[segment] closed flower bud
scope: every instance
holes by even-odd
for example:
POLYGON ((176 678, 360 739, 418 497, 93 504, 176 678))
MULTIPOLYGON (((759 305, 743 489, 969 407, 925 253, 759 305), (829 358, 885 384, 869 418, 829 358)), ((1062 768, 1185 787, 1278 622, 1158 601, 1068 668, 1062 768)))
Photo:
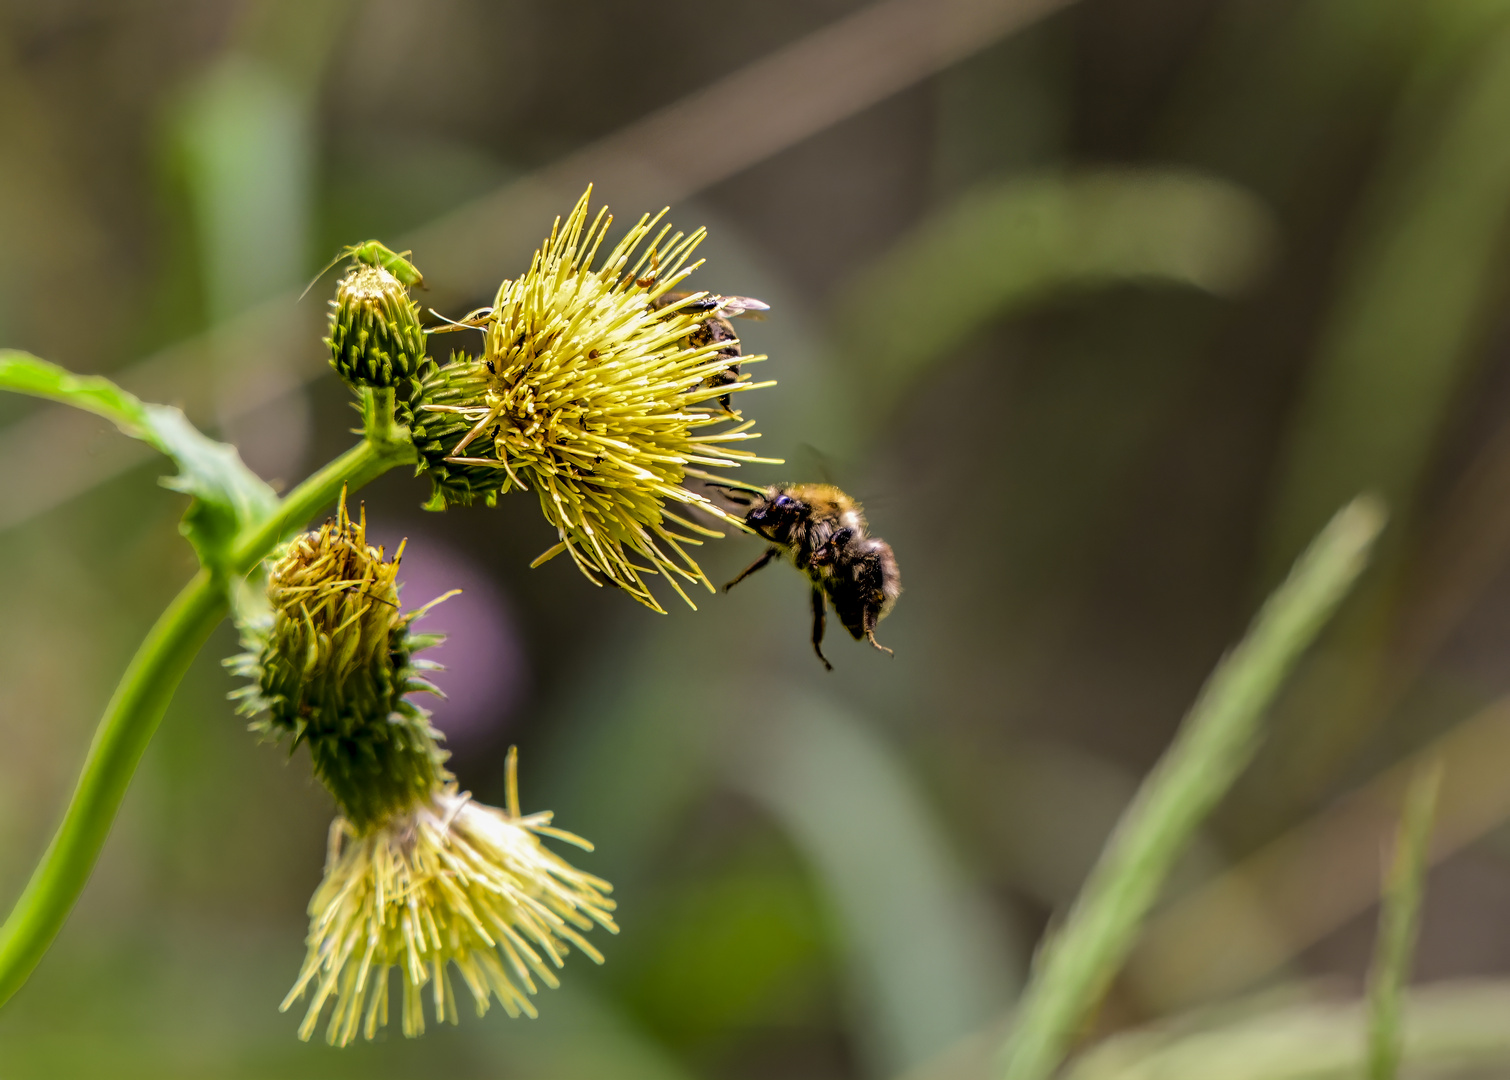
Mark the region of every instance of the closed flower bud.
POLYGON ((409 298, 409 283, 420 280, 411 263, 374 241, 348 250, 354 259, 350 271, 338 284, 330 319, 329 344, 333 368, 351 385, 383 388, 399 386, 412 378, 425 357, 426 338, 419 319, 419 306, 409 298))
POLYGON ((391 560, 366 542, 365 519, 353 523, 342 504, 335 521, 294 539, 268 571, 269 614, 244 629, 249 652, 230 661, 232 669, 254 681, 237 693, 244 713, 256 716, 251 729, 274 738, 289 738, 292 750, 307 744, 315 774, 333 794, 344 816, 361 831, 413 806, 450 778, 427 713, 405 695, 434 689, 419 673, 436 666, 413 655, 440 640, 438 636, 414 634, 412 625, 429 607, 405 613, 400 610, 396 578, 403 547, 391 560))

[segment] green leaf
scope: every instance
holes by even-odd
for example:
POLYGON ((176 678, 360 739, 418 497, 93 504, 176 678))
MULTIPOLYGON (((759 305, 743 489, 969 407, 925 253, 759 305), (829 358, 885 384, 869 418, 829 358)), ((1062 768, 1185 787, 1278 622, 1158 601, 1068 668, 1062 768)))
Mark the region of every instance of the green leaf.
POLYGON ((23 352, 0 349, 0 389, 50 399, 94 413, 113 422, 123 433, 146 442, 175 461, 180 474, 162 479, 163 485, 193 498, 180 527, 205 566, 217 574, 226 571, 234 538, 243 529, 268 517, 277 506, 277 496, 271 488, 244 465, 234 447, 208 438, 194 427, 179 409, 143 401, 101 376, 77 376, 60 367, 23 352))

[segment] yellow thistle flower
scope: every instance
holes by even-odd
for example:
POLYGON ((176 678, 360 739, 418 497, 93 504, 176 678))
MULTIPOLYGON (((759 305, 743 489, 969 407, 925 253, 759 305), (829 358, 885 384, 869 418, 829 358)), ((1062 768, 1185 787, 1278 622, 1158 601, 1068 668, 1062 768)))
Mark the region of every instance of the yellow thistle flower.
POLYGON ((539 836, 553 836, 592 851, 588 842, 550 826, 551 813, 520 814, 515 751, 508 758, 508 808, 503 811, 475 803, 452 784, 437 790, 418 806, 364 833, 340 817, 333 822, 324 879, 311 901, 307 956, 297 982, 280 1008, 286 1010, 307 991, 312 995, 298 1035, 309 1040, 327 1003, 335 1001, 325 1034, 331 1045, 348 1045, 360 1031, 368 1040, 388 1021, 390 970, 396 968, 402 984, 402 1025, 405 1036, 415 1037, 424 1031, 424 991, 428 986, 436 1021, 457 1022, 458 1005, 449 965, 454 965, 474 1000, 477 1016, 485 1014, 494 996, 510 1016, 537 1015, 529 996, 537 992, 536 980, 554 988, 570 944, 600 964, 604 958, 582 935, 595 923, 616 934, 609 883, 575 869, 541 844, 539 836))
MULTIPOLYGON (((560 218, 524 276, 504 282, 485 317, 486 345, 481 358, 463 357, 422 377, 414 410, 416 443, 437 487, 432 509, 517 488, 535 492, 560 541, 533 565, 566 551, 591 581, 608 580, 658 612, 662 610, 642 575, 661 573, 691 606, 677 578, 714 587, 684 546, 702 543, 693 535, 722 536, 669 508, 672 504, 693 508, 740 528, 740 519, 683 485, 688 477, 719 480, 703 470, 769 461, 733 445, 759 436, 714 403, 723 396, 764 386, 742 373, 731 382, 724 341, 698 345, 692 340, 703 317, 687 309, 706 294, 696 292, 674 303, 655 305, 702 263, 686 264, 706 231, 684 235, 659 224, 664 213, 644 217, 592 268, 612 218, 603 209, 588 223, 589 188, 563 224, 560 218)), ((765 358, 745 355, 745 365, 765 358)))

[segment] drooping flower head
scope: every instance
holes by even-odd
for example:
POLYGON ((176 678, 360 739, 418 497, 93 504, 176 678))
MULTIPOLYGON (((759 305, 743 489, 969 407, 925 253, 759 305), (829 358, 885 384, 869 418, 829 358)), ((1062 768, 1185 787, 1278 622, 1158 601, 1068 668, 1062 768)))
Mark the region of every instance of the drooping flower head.
POLYGON ((324 880, 311 901, 307 956, 297 981, 280 1008, 286 1010, 308 991, 310 999, 299 1035, 309 1040, 327 1003, 334 1002, 325 1037, 333 1045, 347 1045, 360 1032, 370 1040, 388 1021, 391 970, 396 969, 402 986, 402 1030, 410 1038, 425 1031, 424 999, 430 997, 436 1021, 457 1022, 458 996, 449 965, 453 964, 482 1016, 495 996, 509 1016, 537 1015, 530 998, 540 982, 553 988, 570 945, 601 964, 603 957, 582 935, 595 924, 616 933, 609 883, 577 870, 542 845, 540 836, 552 836, 591 850, 588 842, 550 826, 551 813, 520 814, 515 753, 508 761, 508 807, 504 811, 481 805, 448 784, 412 809, 363 834, 339 817, 332 825, 324 880))
MULTIPOLYGON (((719 397, 764 386, 742 372, 734 378, 724 342, 696 343, 701 292, 667 303, 663 298, 702 263, 687 263, 705 233, 682 234, 659 222, 663 214, 643 217, 593 268, 612 219, 603 209, 588 223, 588 191, 535 255, 527 274, 503 284, 485 318, 485 349, 479 358, 460 357, 424 376, 414 412, 415 440, 435 485, 432 509, 514 489, 533 491, 560 540, 536 564, 565 551, 591 580, 614 584, 659 611, 643 575, 661 573, 691 605, 677 578, 714 588, 685 547, 721 535, 677 511, 688 506, 741 528, 740 520, 684 484, 688 477, 718 479, 704 470, 766 460, 734 445, 758 437, 747 423, 717 407, 719 397)), ((745 355, 744 364, 765 358, 745 355)))
POLYGON ((267 595, 270 611, 243 628, 249 651, 229 662, 234 671, 254 681, 235 693, 245 714, 256 716, 251 729, 276 739, 289 738, 291 751, 307 744, 315 774, 332 793, 346 818, 361 830, 412 807, 451 777, 442 764, 448 755, 436 744, 441 735, 428 723, 428 713, 407 696, 413 692, 436 690, 419 672, 437 666, 413 654, 442 640, 439 635, 415 634, 412 625, 436 603, 405 613, 400 609, 397 577, 403 545, 390 561, 381 548, 367 544, 365 514, 353 522, 343 501, 334 520, 291 541, 269 569, 267 595))
POLYGON ((458 1018, 452 966, 472 994, 479 1016, 496 997, 510 1015, 536 1014, 529 998, 541 983, 552 987, 570 945, 601 963, 603 957, 583 936, 595 923, 615 932, 608 883, 577 870, 541 844, 544 835, 592 849, 587 842, 550 826, 550 813, 523 815, 519 809, 516 754, 510 752, 507 774, 508 810, 485 807, 457 789, 426 713, 406 696, 433 687, 415 672, 436 667, 412 656, 441 637, 412 633, 411 624, 429 608, 401 613, 396 576, 403 547, 390 561, 366 540, 365 520, 351 521, 342 500, 336 519, 291 541, 270 568, 263 611, 243 602, 240 612, 249 651, 228 663, 253 682, 234 694, 256 718, 252 730, 309 746, 313 769, 341 808, 331 828, 324 879, 310 902, 306 958, 284 1009, 308 991, 311 996, 299 1036, 309 1039, 327 1005, 333 1003, 326 1039, 345 1046, 360 1031, 370 1038, 388 1021, 389 984, 395 968, 402 985, 402 1030, 411 1037, 424 1031, 423 1000, 429 995, 438 1021, 458 1018))

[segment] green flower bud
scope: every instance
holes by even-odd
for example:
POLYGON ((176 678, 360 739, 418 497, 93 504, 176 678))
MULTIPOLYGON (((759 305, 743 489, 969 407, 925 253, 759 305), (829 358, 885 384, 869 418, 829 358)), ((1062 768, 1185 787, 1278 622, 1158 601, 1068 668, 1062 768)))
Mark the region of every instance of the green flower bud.
POLYGON ((274 739, 290 738, 290 751, 307 744, 315 774, 331 792, 344 815, 359 833, 420 803, 452 778, 443 764, 449 755, 436 744, 441 734, 429 724, 428 713, 405 696, 416 691, 439 692, 418 673, 438 666, 413 654, 440 641, 440 636, 415 634, 411 626, 430 606, 406 613, 400 611, 396 578, 403 546, 390 561, 366 542, 365 519, 352 523, 342 504, 336 519, 291 541, 270 571, 267 590, 270 612, 245 630, 246 653, 228 662, 234 671, 254 681, 237 693, 243 714, 256 716, 251 729, 274 739))
MULTIPOLYGON (((419 306, 409 298, 409 285, 384 265, 375 265, 360 258, 361 252, 376 244, 372 242, 351 251, 356 256, 352 270, 338 283, 336 297, 331 303, 330 333, 326 341, 331 350, 331 365, 345 380, 354 386, 393 387, 410 380, 425 358, 425 336, 419 320, 419 306)), ((413 270, 405 260, 398 261, 413 270)))

